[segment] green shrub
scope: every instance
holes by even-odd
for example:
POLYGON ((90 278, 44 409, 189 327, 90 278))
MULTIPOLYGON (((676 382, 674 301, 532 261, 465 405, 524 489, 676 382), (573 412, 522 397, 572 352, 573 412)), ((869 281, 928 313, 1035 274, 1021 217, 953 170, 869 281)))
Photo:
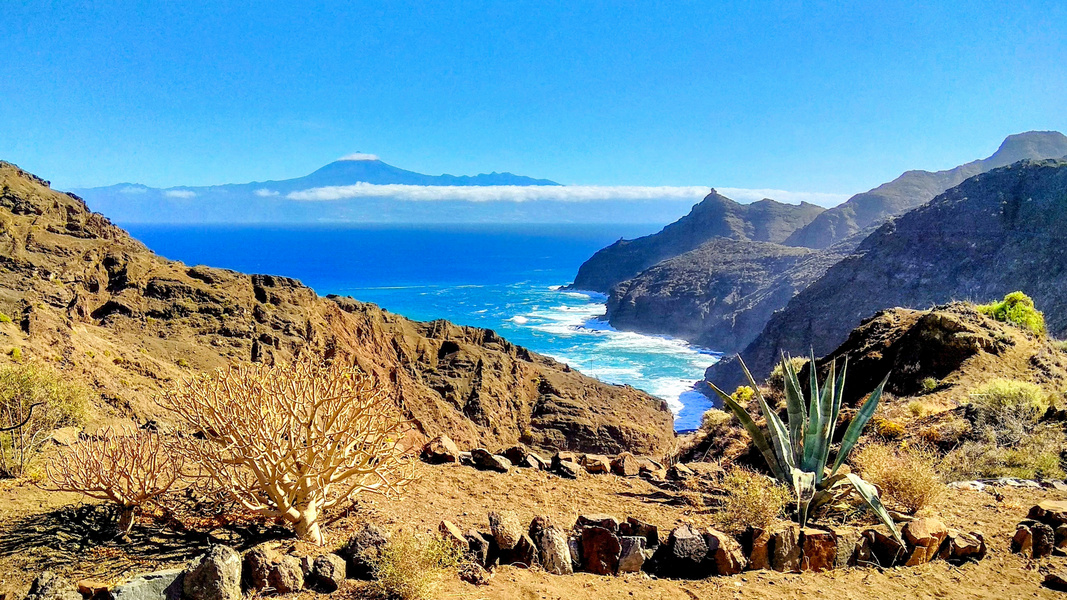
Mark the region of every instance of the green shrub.
POLYGON ((422 538, 407 532, 402 532, 393 536, 383 548, 375 563, 375 573, 376 585, 385 596, 402 600, 428 600, 435 597, 434 592, 441 576, 446 570, 458 568, 464 558, 463 552, 452 543, 436 535, 422 538))
POLYGON ((730 421, 732 417, 730 413, 722 410, 712 408, 706 411, 702 417, 701 428, 707 430, 713 430, 730 421))
POLYGON ((11 323, 12 321, 11 317, 4 313, 0 312, 0 323, 11 323))
POLYGON ((1046 331, 1043 313, 1035 308, 1033 300, 1023 293, 1017 291, 1006 295, 1002 301, 975 306, 978 311, 998 321, 1010 323, 1039 335, 1044 335, 1046 331))
MULTIPOLYGON (((767 385, 774 391, 779 392, 784 392, 785 373, 782 363, 778 363, 773 369, 767 381, 767 385)), ((800 357, 794 357, 789 359, 790 364, 795 372, 799 373, 809 361, 809 359, 800 357)))
POLYGON ((992 436, 1000 445, 1009 445, 1017 443, 1025 437, 1051 405, 1050 395, 1037 385, 1028 382, 1002 379, 996 379, 973 389, 970 395, 970 404, 977 409, 975 419, 975 428, 987 436, 992 436))
POLYGON ((0 425, 9 427, 26 421, 24 425, 0 437, 0 474, 7 476, 18 476, 22 474, 55 428, 83 424, 88 408, 87 393, 83 388, 61 379, 55 370, 45 364, 31 363, 0 366, 0 425))
POLYGON ((922 386, 924 391, 928 393, 933 391, 939 386, 940 382, 936 378, 932 377, 927 377, 922 380, 922 386))
POLYGON ((881 490, 883 498, 896 505, 909 514, 914 514, 923 508, 934 503, 944 493, 944 486, 936 467, 937 461, 933 452, 911 445, 893 445, 878 443, 872 443, 860 449, 856 454, 854 462, 863 477, 881 490))
POLYGON ((21 348, 17 347, 13 347, 9 350, 8 354, 12 359, 14 361, 19 363, 22 359, 22 352, 21 348))
POLYGON ((738 467, 732 467, 723 479, 722 488, 726 495, 719 511, 714 517, 719 528, 731 533, 740 533, 750 526, 765 529, 784 514, 786 506, 792 495, 790 490, 772 478, 738 467))
POLYGON ((746 406, 755 398, 755 392, 753 388, 749 386, 738 386, 730 397, 741 406, 746 406))

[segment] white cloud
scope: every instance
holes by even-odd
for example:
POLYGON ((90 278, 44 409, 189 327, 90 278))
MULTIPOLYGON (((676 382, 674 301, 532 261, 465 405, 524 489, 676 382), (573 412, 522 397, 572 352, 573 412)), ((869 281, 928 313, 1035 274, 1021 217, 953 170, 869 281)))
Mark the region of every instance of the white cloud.
MULTIPOLYGON (((577 202, 598 201, 624 201, 689 200, 696 202, 704 198, 712 188, 700 186, 436 186, 356 183, 352 185, 319 187, 288 193, 287 198, 300 201, 334 201, 358 198, 391 198, 404 201, 520 202, 543 201, 577 202)), ((802 200, 825 206, 832 206, 846 199, 848 195, 771 190, 754 190, 739 188, 717 188, 720 193, 744 203, 770 197, 783 202, 798 203, 802 200)))
POLYGON ((255 189, 254 193, 256 196, 263 197, 267 197, 278 196, 280 192, 264 188, 255 189))
POLYGON ((148 191, 148 187, 138 186, 127 186, 120 189, 119 192, 123 194, 142 194, 148 191))
POLYGON ((196 197, 196 193, 190 190, 164 190, 164 196, 171 198, 187 199, 191 198, 196 197))
POLYGON ((342 157, 337 160, 342 161, 375 161, 380 160, 378 156, 373 154, 358 153, 354 153, 342 157))

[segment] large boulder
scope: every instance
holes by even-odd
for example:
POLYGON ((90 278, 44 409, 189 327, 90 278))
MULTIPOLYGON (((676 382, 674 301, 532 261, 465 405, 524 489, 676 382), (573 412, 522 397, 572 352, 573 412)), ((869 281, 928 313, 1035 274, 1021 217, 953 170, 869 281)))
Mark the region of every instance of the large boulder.
POLYGON ((185 575, 183 583, 184 597, 188 600, 240 600, 242 596, 240 583, 242 562, 240 554, 230 546, 216 545, 210 548, 185 575))
POLYGON ((460 451, 457 445, 446 435, 440 435, 428 442, 423 448, 422 456, 425 461, 433 464, 452 463, 458 462, 460 458, 460 451))
POLYGON ((615 457, 610 463, 611 471, 618 476, 627 477, 637 477, 640 473, 641 462, 633 454, 626 452, 615 457))
POLYGON ((514 465, 522 466, 529 454, 528 449, 524 446, 520 444, 509 447, 500 453, 514 465))
POLYGON ((611 472, 611 462, 605 455, 586 454, 583 465, 587 472, 594 474, 607 474, 611 472))
POLYGON ((482 470, 487 470, 505 473, 509 472, 513 465, 508 459, 503 456, 493 454, 482 448, 476 448, 471 451, 472 459, 476 467, 482 470))
POLYGON ((172 569, 140 575, 123 584, 116 586, 111 592, 114 600, 181 600, 185 573, 184 569, 172 569))
POLYGON ((35 578, 26 596, 26 600, 83 600, 76 586, 70 581, 59 577, 50 571, 44 571, 35 578))
POLYGON ((346 577, 346 561, 336 554, 323 554, 314 558, 311 569, 306 578, 306 582, 309 588, 322 593, 331 593, 337 590, 343 583, 346 577))
POLYGON ((741 545, 731 536, 723 532, 711 528, 702 533, 708 549, 707 558, 714 566, 717 575, 734 575, 741 572, 747 564, 741 545))
POLYGON ((612 575, 617 574, 622 547, 619 540, 613 531, 600 526, 586 526, 581 531, 582 564, 585 571, 600 575, 612 575))
POLYGON ((508 510, 489 512, 488 519, 492 535, 496 542, 497 546, 502 553, 513 549, 525 533, 517 515, 512 511, 508 510))
POLYGON ((542 568, 547 572, 558 575, 569 575, 573 573, 573 562, 567 536, 557 528, 549 526, 544 528, 539 531, 535 541, 539 551, 539 557, 542 568))
POLYGON ((373 578, 375 565, 382 551, 388 540, 384 532, 375 525, 364 522, 357 525, 355 530, 351 536, 337 552, 346 562, 347 576, 354 579, 369 580, 373 578))
POLYGON ((807 527, 801 529, 801 538, 802 554, 801 571, 821 572, 831 570, 835 567, 837 559, 837 540, 834 532, 807 527))

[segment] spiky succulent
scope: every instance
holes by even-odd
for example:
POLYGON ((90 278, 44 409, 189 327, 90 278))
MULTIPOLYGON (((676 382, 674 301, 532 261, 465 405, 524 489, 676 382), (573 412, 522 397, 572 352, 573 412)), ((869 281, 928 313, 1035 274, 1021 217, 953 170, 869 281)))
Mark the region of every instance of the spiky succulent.
POLYGON ((745 428, 776 478, 793 489, 797 503, 796 521, 803 527, 815 510, 853 489, 888 528, 896 539, 903 544, 899 531, 881 501, 877 490, 873 485, 853 473, 838 473, 877 408, 888 375, 865 400, 845 431, 831 468, 826 469, 842 402, 847 366, 847 358, 838 374, 835 360, 831 362, 828 375, 820 390, 813 354, 810 363, 810 399, 805 396, 792 361, 783 353, 782 360, 787 417, 785 423, 765 400, 743 360, 739 360, 766 421, 769 437, 756 423, 744 407, 712 383, 711 386, 727 408, 735 414, 745 428))

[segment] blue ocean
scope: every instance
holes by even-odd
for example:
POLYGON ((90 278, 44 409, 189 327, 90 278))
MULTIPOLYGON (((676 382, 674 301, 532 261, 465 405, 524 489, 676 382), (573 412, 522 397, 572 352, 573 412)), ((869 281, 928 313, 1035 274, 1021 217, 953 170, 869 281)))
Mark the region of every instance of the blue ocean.
POLYGON ((676 430, 695 429, 711 402, 691 386, 720 355, 676 339, 617 331, 597 318, 605 313, 603 295, 560 290, 571 281, 581 263, 597 250, 622 237, 633 238, 659 229, 652 225, 471 225, 439 227, 363 226, 256 227, 238 226, 171 226, 123 224, 130 232, 158 254, 193 265, 202 264, 253 273, 267 273, 297 278, 320 294, 346 294, 416 320, 447 319, 456 323, 493 329, 509 340, 566 363, 584 373, 611 383, 628 384, 667 400, 676 415, 676 430))

